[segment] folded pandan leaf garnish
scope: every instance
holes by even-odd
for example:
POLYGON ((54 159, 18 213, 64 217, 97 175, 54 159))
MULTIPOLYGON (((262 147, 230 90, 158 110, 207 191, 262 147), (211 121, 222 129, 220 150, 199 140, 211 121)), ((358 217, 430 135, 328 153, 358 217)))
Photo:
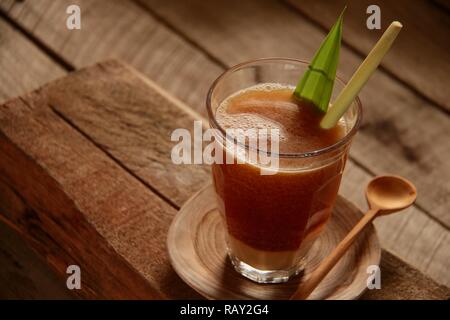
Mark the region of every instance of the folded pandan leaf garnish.
POLYGON ((294 91, 294 96, 301 100, 306 101, 314 105, 322 112, 327 112, 332 93, 338 65, 342 34, 342 29, 344 9, 343 11, 316 53, 306 72, 304 74, 294 91))

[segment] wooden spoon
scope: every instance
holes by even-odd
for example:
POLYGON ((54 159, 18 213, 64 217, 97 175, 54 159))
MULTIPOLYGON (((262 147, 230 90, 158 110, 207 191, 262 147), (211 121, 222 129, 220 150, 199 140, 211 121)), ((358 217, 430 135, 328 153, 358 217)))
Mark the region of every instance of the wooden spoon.
POLYGON ((341 258, 359 234, 363 231, 366 226, 379 216, 392 213, 406 208, 413 204, 417 195, 416 187, 409 181, 399 176, 379 176, 372 179, 366 187, 366 196, 369 206, 369 210, 338 245, 329 256, 325 258, 306 280, 300 284, 296 292, 291 296, 290 300, 306 299, 341 258))

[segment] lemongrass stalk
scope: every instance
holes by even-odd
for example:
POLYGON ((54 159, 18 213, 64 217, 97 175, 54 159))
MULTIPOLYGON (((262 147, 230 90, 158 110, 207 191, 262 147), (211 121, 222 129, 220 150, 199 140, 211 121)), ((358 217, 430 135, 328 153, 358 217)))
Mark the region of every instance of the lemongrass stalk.
POLYGON ((401 23, 394 20, 388 28, 353 75, 346 86, 345 86, 321 121, 320 126, 325 129, 329 129, 335 126, 339 120, 345 113, 350 105, 369 78, 374 72, 380 63, 382 59, 388 51, 396 38, 402 27, 401 23))

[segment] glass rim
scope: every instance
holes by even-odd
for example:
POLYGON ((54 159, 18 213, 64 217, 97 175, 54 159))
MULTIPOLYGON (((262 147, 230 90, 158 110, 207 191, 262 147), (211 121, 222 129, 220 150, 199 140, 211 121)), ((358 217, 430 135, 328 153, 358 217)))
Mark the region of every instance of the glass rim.
MULTIPOLYGON (((218 84, 228 75, 244 67, 260 62, 260 63, 269 62, 285 62, 305 65, 309 65, 308 61, 293 58, 275 57, 267 57, 265 58, 261 58, 244 61, 229 68, 223 72, 215 79, 207 93, 206 106, 210 124, 212 123, 223 135, 227 139, 226 131, 217 121, 215 115, 212 110, 212 104, 211 102, 213 93, 218 84)), ((362 105, 358 95, 351 103, 356 103, 356 120, 353 126, 349 132, 335 143, 329 146, 315 150, 303 152, 287 153, 276 153, 275 156, 282 158, 307 158, 322 155, 335 150, 347 144, 356 133, 360 126, 362 119, 362 105)), ((338 74, 335 79, 344 86, 348 83, 342 79, 338 74)), ((259 150, 258 147, 257 152, 263 152, 272 155, 271 152, 259 150)), ((244 147, 248 150, 249 146, 245 143, 244 147)), ((230 140, 234 140, 231 136, 230 140)))

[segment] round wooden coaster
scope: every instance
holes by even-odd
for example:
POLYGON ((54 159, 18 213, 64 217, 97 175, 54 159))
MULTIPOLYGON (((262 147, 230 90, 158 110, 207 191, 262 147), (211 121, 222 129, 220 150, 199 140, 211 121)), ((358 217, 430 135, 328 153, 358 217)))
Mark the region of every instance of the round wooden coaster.
MULTIPOLYGON (((258 284, 247 279, 236 272, 228 259, 225 240, 225 226, 216 207, 216 197, 212 186, 208 185, 188 200, 175 217, 169 230, 167 244, 171 263, 177 273, 185 282, 202 295, 209 299, 288 299, 295 291, 300 281, 309 274, 352 228, 362 216, 361 212, 353 205, 341 197, 337 199, 332 217, 323 233, 314 243, 306 258, 306 266, 302 275, 282 284, 258 284)), ((308 299, 356 299, 365 291, 368 277, 367 266, 380 264, 381 249, 373 226, 371 224, 357 240, 341 260, 314 291, 308 299)))

